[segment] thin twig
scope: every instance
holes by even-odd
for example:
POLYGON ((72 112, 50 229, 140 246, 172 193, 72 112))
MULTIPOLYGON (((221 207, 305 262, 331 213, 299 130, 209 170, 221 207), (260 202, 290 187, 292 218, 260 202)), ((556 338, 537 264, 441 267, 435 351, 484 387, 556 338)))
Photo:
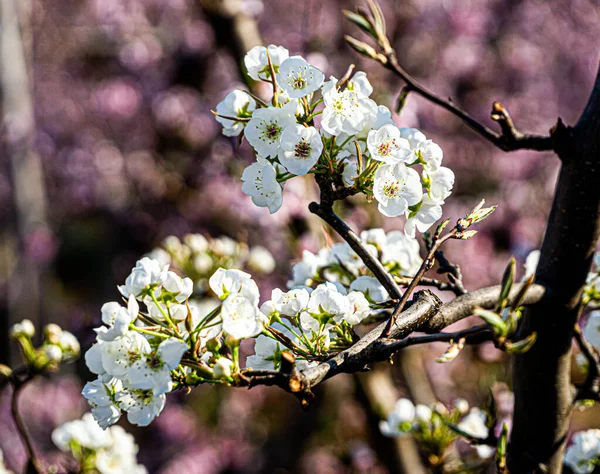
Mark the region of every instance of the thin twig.
POLYGON ((588 372, 584 383, 578 388, 575 400, 582 400, 589 399, 598 400, 600 391, 600 358, 597 351, 594 348, 583 336, 580 328, 578 324, 575 324, 574 331, 574 337, 582 353, 586 358, 588 362, 588 372))
POLYGON ((393 312, 388 322, 386 329, 383 333, 384 337, 389 337, 392 328, 395 323, 398 316, 404 309, 412 293, 424 276, 427 271, 432 267, 435 261, 435 255, 439 248, 445 241, 455 237, 459 230, 457 226, 440 238, 437 234, 433 237, 431 247, 428 254, 408 287, 405 291, 398 305, 393 312))
POLYGON ((27 428, 18 410, 18 397, 20 392, 31 378, 28 377, 22 381, 12 378, 11 378, 10 382, 13 388, 13 391, 11 399, 11 410, 14 421, 21 438, 24 444, 26 450, 28 461, 27 473, 31 470, 36 473, 42 474, 44 471, 42 463, 37 457, 27 428))

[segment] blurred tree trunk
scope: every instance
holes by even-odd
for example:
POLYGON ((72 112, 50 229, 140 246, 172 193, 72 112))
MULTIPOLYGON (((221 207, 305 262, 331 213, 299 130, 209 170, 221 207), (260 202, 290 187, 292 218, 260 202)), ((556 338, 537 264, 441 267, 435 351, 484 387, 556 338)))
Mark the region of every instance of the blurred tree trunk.
POLYGON ((540 472, 544 464, 550 474, 562 472, 562 462, 574 396, 570 378, 571 345, 578 314, 578 306, 600 232, 600 69, 594 88, 585 110, 574 128, 564 126, 560 120, 553 133, 555 148, 562 162, 553 204, 541 252, 536 281, 549 289, 548 297, 527 312, 520 330, 523 336, 535 331, 539 337, 531 350, 516 357, 514 372, 515 407, 514 424, 509 451, 510 473, 540 472))
POLYGON ((6 327, 26 317, 39 325, 40 311, 40 279, 41 269, 34 259, 26 253, 28 242, 36 232, 47 232, 45 190, 42 167, 39 156, 34 150, 33 143, 35 131, 35 124, 31 88, 28 71, 28 57, 31 57, 30 20, 30 2, 19 2, 18 6, 16 0, 0 0, 0 81, 2 88, 2 112, 5 154, 10 160, 14 206, 14 216, 15 224, 5 229, 3 242, 7 258, 8 304, 8 315, 6 327))

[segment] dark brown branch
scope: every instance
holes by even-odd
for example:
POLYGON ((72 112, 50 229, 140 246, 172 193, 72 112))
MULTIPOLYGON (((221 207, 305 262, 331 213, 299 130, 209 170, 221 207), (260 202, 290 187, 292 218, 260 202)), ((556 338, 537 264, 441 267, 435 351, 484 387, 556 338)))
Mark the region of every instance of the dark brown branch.
MULTIPOLYGON (((305 405, 310 402, 312 395, 310 390, 323 381, 340 373, 354 373, 364 370, 372 363, 386 360, 396 352, 407 346, 438 341, 444 341, 464 337, 471 343, 490 339, 493 335, 488 326, 483 325, 452 333, 443 333, 405 338, 416 330, 427 330, 431 327, 437 327, 436 332, 443 328, 442 324, 448 325, 472 314, 476 306, 490 309, 495 307, 500 291, 500 285, 479 290, 459 297, 449 303, 443 305, 435 295, 427 290, 416 293, 414 302, 400 314, 391 331, 389 340, 381 337, 388 323, 382 323, 372 330, 351 347, 314 367, 293 374, 273 371, 245 371, 239 386, 275 385, 298 395, 305 405)), ((532 285, 523 301, 524 305, 533 304, 541 300, 545 292, 541 285, 532 285)), ((518 287, 510 293, 510 298, 514 298, 518 292, 518 287)))
POLYGON ((512 151, 522 149, 531 149, 541 151, 554 150, 553 139, 551 135, 545 136, 521 133, 515 127, 508 113, 501 104, 495 102, 492 109, 492 118, 500 124, 503 133, 498 133, 490 129, 475 119, 465 111, 455 105, 452 101, 443 99, 419 83, 406 71, 399 64, 394 50, 390 50, 386 55, 378 55, 378 60, 382 65, 402 79, 406 84, 403 90, 405 94, 412 91, 456 116, 477 133, 504 151, 512 151))
MULTIPOLYGON (((318 216, 331 226, 350 246, 354 251, 363 261, 367 267, 384 287, 393 299, 400 299, 401 293, 392 276, 375 256, 369 253, 363 242, 360 239, 333 211, 331 207, 323 204, 312 202, 309 206, 309 210, 318 216)), ((324 194, 322 189, 322 198, 324 194)))
POLYGON ((433 265, 435 261, 435 255, 437 251, 444 242, 454 237, 458 231, 458 227, 456 227, 442 237, 438 236, 437 231, 432 240, 432 244, 427 255, 409 286, 405 291, 398 305, 394 310, 388 322, 386 329, 383 334, 384 337, 390 337, 392 327, 395 323, 398 316, 403 310, 410 296, 426 273, 433 265))
POLYGON ((600 69, 595 85, 585 110, 574 129, 559 123, 553 135, 562 164, 538 264, 536 281, 551 289, 549 297, 526 312, 520 328, 521 335, 525 337, 533 332, 537 332, 537 340, 531 350, 515 358, 513 381, 515 389, 515 403, 514 422, 508 458, 510 472, 527 472, 540 463, 547 465, 548 473, 555 474, 561 472, 563 455, 573 405, 574 393, 570 380, 571 350, 579 303, 600 233, 600 124, 600 69))
POLYGON ((11 400, 11 412, 20 436, 24 444, 27 456, 28 462, 26 469, 26 473, 34 473, 41 474, 44 472, 43 465, 37 457, 27 428, 18 410, 18 400, 20 392, 30 379, 28 378, 22 381, 13 378, 9 379, 13 389, 11 400))

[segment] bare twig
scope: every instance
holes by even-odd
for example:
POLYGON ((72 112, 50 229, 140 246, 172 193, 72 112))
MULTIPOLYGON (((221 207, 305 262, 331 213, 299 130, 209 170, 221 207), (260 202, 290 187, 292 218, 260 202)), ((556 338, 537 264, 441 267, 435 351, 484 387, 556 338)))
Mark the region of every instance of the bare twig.
POLYGON ((587 399, 598 400, 600 399, 600 358, 598 353, 594 348, 583 336, 581 332, 581 329, 577 323, 574 330, 574 337, 582 353, 586 358, 588 362, 588 372, 584 383, 578 388, 575 400, 583 400, 587 399))
POLYGON ((27 428, 18 410, 18 400, 19 394, 30 379, 29 377, 21 381, 15 378, 9 379, 13 389, 11 400, 11 412, 17 429, 24 444, 28 460, 28 464, 26 470, 27 473, 35 473, 42 474, 44 471, 42 462, 37 457, 27 428))

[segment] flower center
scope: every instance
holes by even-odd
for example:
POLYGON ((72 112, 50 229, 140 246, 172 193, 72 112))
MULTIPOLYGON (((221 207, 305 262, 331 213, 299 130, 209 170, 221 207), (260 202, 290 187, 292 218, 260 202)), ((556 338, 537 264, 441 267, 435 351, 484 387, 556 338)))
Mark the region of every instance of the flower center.
POLYGON ((278 137, 281 132, 281 127, 279 127, 276 123, 272 122, 272 123, 267 124, 263 133, 264 137, 270 141, 272 141, 278 137))
POLYGON ((309 143, 304 139, 302 139, 295 147, 295 156, 299 158, 305 159, 309 157, 311 151, 311 147, 309 143))
POLYGON ((292 78, 290 82, 291 87, 295 89, 302 89, 306 87, 307 83, 306 79, 302 76, 299 73, 297 76, 292 78))
POLYGON ((401 187, 402 183, 399 181, 394 181, 396 180, 392 181, 389 181, 384 184, 383 189, 384 195, 389 198, 392 199, 398 196, 401 192, 401 187))
POLYGON ((393 148, 397 148, 396 142, 395 139, 392 139, 382 143, 378 146, 378 151, 381 156, 387 156, 391 153, 393 148))

